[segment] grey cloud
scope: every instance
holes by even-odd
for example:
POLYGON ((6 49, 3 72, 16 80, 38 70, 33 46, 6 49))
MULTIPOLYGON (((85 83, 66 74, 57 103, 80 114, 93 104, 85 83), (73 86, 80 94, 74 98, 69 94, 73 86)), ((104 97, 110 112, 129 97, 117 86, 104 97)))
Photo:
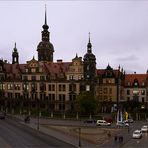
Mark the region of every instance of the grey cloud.
POLYGON ((136 56, 134 55, 130 55, 128 56, 120 57, 116 59, 117 62, 121 62, 119 61, 124 62, 122 61, 126 62, 130 62, 137 61, 140 59, 136 56))

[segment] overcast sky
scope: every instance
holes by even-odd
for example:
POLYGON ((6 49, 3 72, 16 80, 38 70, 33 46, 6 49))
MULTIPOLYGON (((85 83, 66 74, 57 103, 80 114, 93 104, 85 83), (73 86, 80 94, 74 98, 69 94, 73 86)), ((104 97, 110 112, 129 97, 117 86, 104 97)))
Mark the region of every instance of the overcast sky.
MULTIPOLYGON (((148 65, 148 1, 135 1, 131 0, 115 1, 111 0, 105 1, 46 1, 47 7, 47 21, 49 26, 50 36, 50 40, 53 45, 55 50, 54 55, 54 61, 61 59, 66 62, 71 61, 75 57, 76 53, 83 57, 87 50, 88 34, 90 31, 91 35, 92 51, 96 56, 98 69, 106 68, 108 63, 114 68, 118 68, 119 63, 127 72, 147 73, 148 65)), ((37 0, 35 1, 0 1, 0 58, 7 59, 11 64, 12 60, 12 52, 15 41, 19 52, 19 59, 20 63, 26 63, 26 61, 31 60, 34 55, 37 60, 37 46, 41 39, 42 24, 44 24, 45 2, 37 0)))

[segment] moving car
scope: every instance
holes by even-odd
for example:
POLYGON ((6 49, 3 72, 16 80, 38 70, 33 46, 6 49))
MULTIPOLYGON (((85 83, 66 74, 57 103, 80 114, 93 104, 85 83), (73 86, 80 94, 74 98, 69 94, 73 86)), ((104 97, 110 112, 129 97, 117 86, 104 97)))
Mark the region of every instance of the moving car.
POLYGON ((148 126, 144 126, 146 125, 142 126, 141 131, 142 132, 148 132, 148 126))
POLYGON ((5 119, 5 112, 0 112, 0 119, 5 119))
POLYGON ((110 126, 112 124, 104 120, 97 120, 96 125, 101 126, 110 126))
POLYGON ((142 138, 142 134, 141 130, 136 130, 133 132, 133 136, 132 137, 136 139, 138 139, 142 138))
POLYGON ((128 119, 123 122, 127 123, 133 123, 134 122, 133 119, 128 119))
POLYGON ((123 121, 119 121, 115 124, 119 127, 129 127, 129 124, 123 121))

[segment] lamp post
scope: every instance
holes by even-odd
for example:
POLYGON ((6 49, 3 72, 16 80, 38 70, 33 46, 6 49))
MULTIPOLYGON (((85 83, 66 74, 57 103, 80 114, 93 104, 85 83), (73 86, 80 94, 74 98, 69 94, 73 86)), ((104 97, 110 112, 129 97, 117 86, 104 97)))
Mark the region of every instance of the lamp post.
POLYGON ((81 147, 81 128, 79 126, 79 147, 81 147))
POLYGON ((39 118, 40 114, 40 103, 38 97, 37 99, 37 111, 38 115, 37 122, 37 130, 39 130, 39 120, 40 116, 39 118))

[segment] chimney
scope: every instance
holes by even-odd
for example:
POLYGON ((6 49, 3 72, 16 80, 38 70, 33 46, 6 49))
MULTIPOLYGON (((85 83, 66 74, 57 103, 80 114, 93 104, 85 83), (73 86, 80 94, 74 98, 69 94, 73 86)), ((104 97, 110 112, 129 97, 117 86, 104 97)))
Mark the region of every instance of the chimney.
POLYGON ((63 62, 62 59, 58 59, 57 62, 58 63, 62 63, 63 62))

